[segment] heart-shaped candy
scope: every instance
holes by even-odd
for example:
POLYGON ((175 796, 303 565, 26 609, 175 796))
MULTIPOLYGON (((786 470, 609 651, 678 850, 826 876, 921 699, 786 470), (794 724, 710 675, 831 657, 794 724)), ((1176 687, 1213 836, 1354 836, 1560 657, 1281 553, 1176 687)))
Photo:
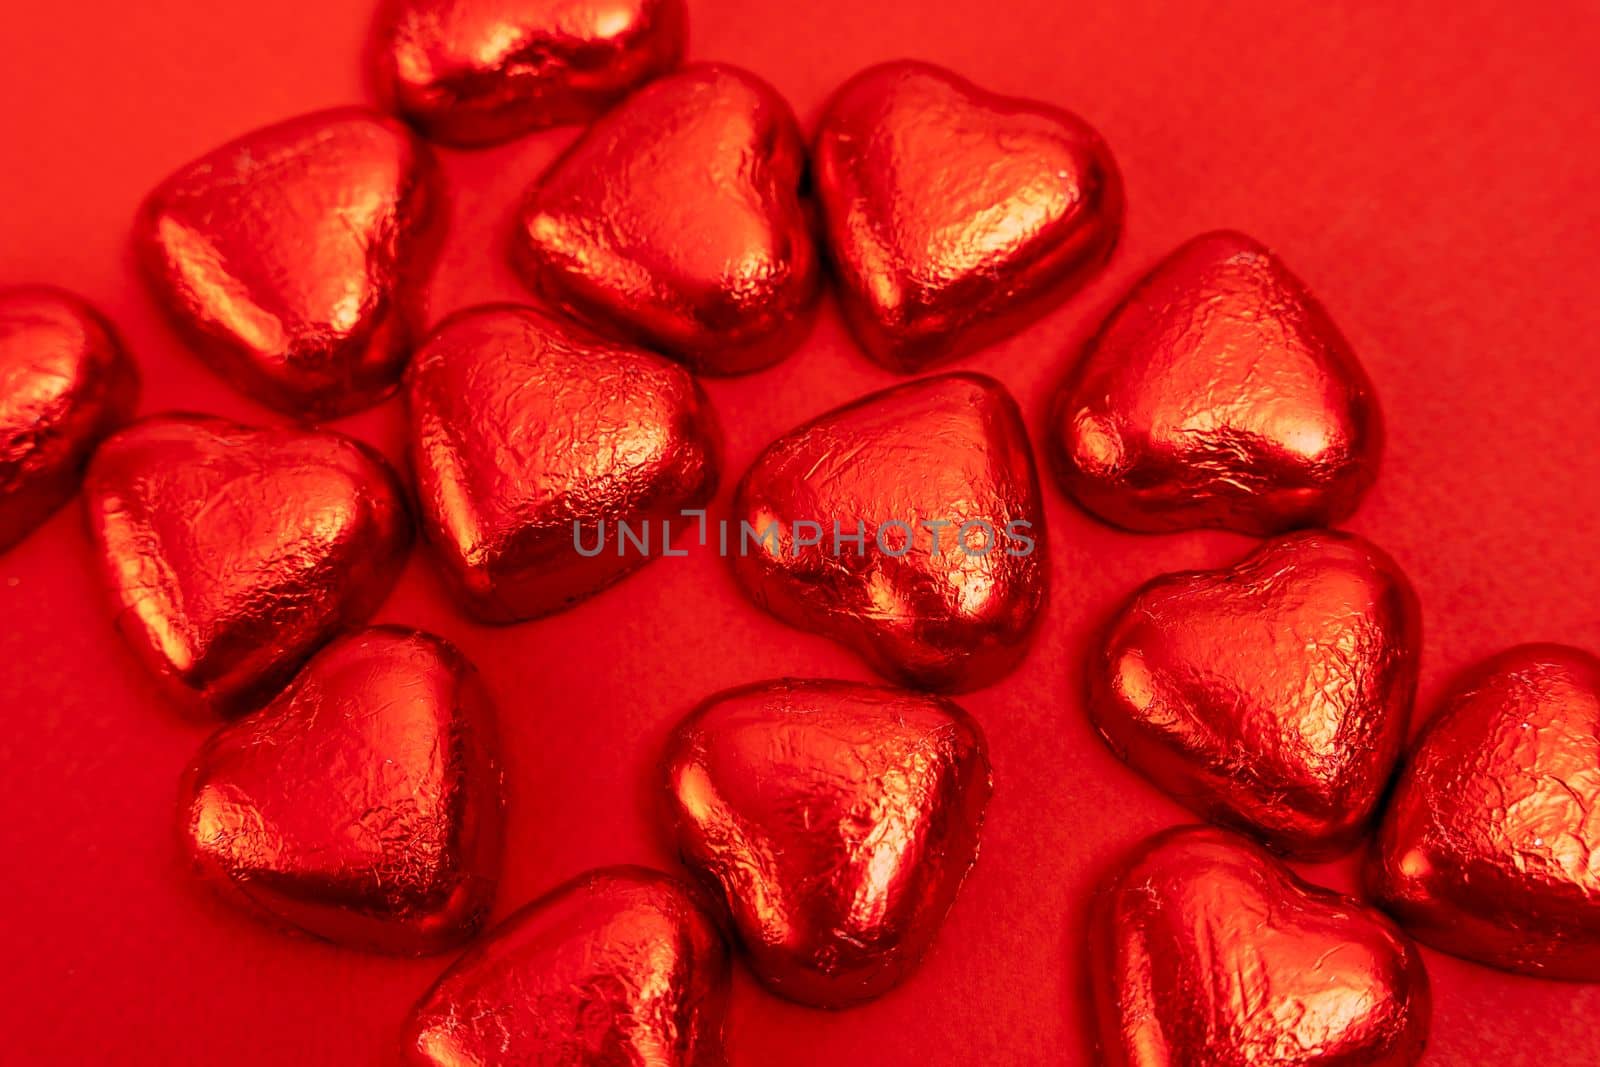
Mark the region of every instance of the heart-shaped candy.
POLYGON ((606 341, 525 308, 499 304, 457 313, 442 324, 417 353, 408 378, 410 456, 417 477, 423 525, 458 596, 475 617, 504 622, 548 614, 599 590, 666 550, 671 520, 705 503, 716 490, 719 434, 707 399, 686 369, 651 353, 606 341))
POLYGON ((333 942, 394 953, 419 954, 456 946, 477 932, 488 915, 498 875, 501 837, 500 777, 493 758, 493 717, 485 690, 472 666, 451 645, 431 635, 384 626, 342 636, 316 654, 282 694, 264 709, 219 729, 200 751, 185 777, 179 810, 181 839, 196 870, 236 903, 333 942))
POLYGON ((1458 681, 1422 734, 1403 771, 1369 862, 1369 882, 1380 903, 1420 940, 1448 952, 1513 971, 1555 978, 1600 981, 1600 792, 1600 659, 1572 647, 1544 644, 1515 647, 1477 666, 1458 681))
POLYGON ((1140 847, 1096 896, 1090 941, 1092 979, 1106 1067, 1407 1067, 1421 1060, 1431 1018, 1429 984, 1418 949, 1384 916, 1352 899, 1303 883, 1258 846, 1226 831, 1191 826, 1161 833, 1140 847))
POLYGON ((869 68, 844 84, 829 101, 817 133, 813 164, 830 255, 840 279, 843 310, 859 341, 876 362, 909 373, 966 352, 1010 332, 1041 313, 1050 299, 1070 295, 1107 260, 1119 236, 1123 207, 1122 183, 1110 152, 1096 132, 1081 119, 1055 106, 990 94, 946 70, 920 62, 898 61, 869 68))
POLYGON ((979 375, 949 374, 888 389, 821 416, 769 445, 746 473, 735 494, 727 549, 738 581, 755 602, 789 624, 819 633, 851 647, 880 673, 916 687, 963 691, 993 682, 1020 662, 1046 597, 1048 577, 1044 520, 1032 454, 1016 405, 1000 383, 979 375))
POLYGON ((1056 396, 1048 434, 1061 484, 1083 507, 1108 522, 1140 532, 1216 527, 1263 535, 1303 526, 1331 526, 1351 513, 1375 476, 1383 441, 1381 419, 1371 384, 1340 333, 1318 302, 1272 253, 1246 236, 1224 230, 1193 238, 1154 269, 1108 318, 1056 396))
POLYGON ((777 681, 733 690, 709 699, 678 727, 669 744, 666 765, 670 814, 684 861, 724 897, 757 976, 777 993, 814 1006, 842 1008, 879 996, 913 971, 931 944, 976 856, 991 780, 982 732, 959 706, 938 697, 845 682, 777 681))
POLYGON ((683 0, 388 0, 379 11, 372 50, 373 76, 385 104, 418 126, 431 139, 462 146, 494 144, 554 124, 591 120, 628 91, 677 65, 683 53, 687 19, 683 0))
POLYGON ((41 285, 0 289, 0 553, 20 541, 76 492, 86 463, 99 441, 131 416, 138 394, 138 375, 108 323, 86 303, 70 293, 41 285))
POLYGON ((389 466, 369 447, 336 432, 254 428, 205 415, 163 415, 143 419, 107 439, 94 456, 85 479, 85 506, 119 627, 136 654, 175 699, 189 708, 227 716, 258 706, 280 689, 313 651, 342 629, 363 622, 385 598, 404 562, 411 534, 401 489, 389 466))
POLYGON ((798 192, 806 155, 789 105, 769 85, 749 73, 727 65, 702 63, 664 77, 639 90, 598 121, 540 178, 529 193, 515 234, 513 259, 528 284, 552 303, 599 326, 667 353, 708 374, 737 374, 767 366, 781 358, 804 336, 821 282, 819 261, 798 192))
POLYGON ((254 131, 177 170, 146 199, 135 227, 135 249, 153 292, 184 336, 220 375, 245 394, 290 413, 317 418, 343 414, 373 404, 393 390, 404 366, 443 216, 434 163, 425 146, 399 121, 360 108, 345 108, 308 115, 254 131))
POLYGON ((1228 570, 1167 574, 1143 586, 1118 613, 1088 671, 1088 707, 1096 727, 1119 756, 1201 815, 1256 832, 1281 852, 1324 857, 1348 849, 1365 830, 1404 744, 1420 654, 1421 626, 1417 597, 1393 559, 1358 536, 1326 531, 1307 531, 1269 541, 1228 570))
POLYGON ((728 953, 719 933, 688 888, 655 871, 625 865, 586 873, 519 910, 445 972, 414 1009, 404 1031, 402 1061, 416 1067, 719 1067, 724 1062, 722 1036, 729 981, 728 953))

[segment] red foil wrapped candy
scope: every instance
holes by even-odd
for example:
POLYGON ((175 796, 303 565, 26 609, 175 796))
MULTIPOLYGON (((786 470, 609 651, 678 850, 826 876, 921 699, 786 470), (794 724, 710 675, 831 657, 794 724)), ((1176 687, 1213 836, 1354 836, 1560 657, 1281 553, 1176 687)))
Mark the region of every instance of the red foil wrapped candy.
POLYGON ((738 374, 758 369, 781 359, 805 335, 821 282, 821 271, 799 189, 806 158, 791 108, 769 85, 744 70, 721 64, 699 64, 659 79, 637 92, 595 123, 535 184, 527 196, 513 241, 514 262, 529 285, 553 304, 599 327, 669 354, 706 374, 738 374))
POLYGON ((138 394, 138 374, 109 324, 85 302, 70 293, 41 285, 0 289, 0 553, 18 543, 76 492, 86 463, 99 441, 131 416, 138 394))
POLYGON ((1154 532, 1213 526, 1264 536, 1303 526, 1329 526, 1348 516, 1375 476, 1382 445, 1381 419, 1371 383, 1327 313, 1273 254, 1243 234, 1221 231, 1193 238, 1156 267, 1108 318, 1056 396, 1047 433, 1058 474, 1066 491, 1095 516, 1131 530, 1154 532))
POLYGON ((151 289, 184 336, 217 372, 246 395, 293 414, 317 419, 340 415, 371 405, 395 389, 421 316, 419 304, 443 220, 435 166, 426 147, 401 122, 361 108, 343 108, 300 117, 252 132, 181 168, 148 196, 135 227, 135 248, 151 289))
POLYGON ((1404 744, 1417 673, 1422 628, 1417 597, 1393 559, 1359 536, 1310 530, 1268 541, 1231 569, 1163 575, 1141 588, 1118 613, 1088 671, 1088 707, 1096 727, 1119 756, 1201 815, 1257 833, 1279 851, 1322 858, 1349 849, 1366 829, 1404 744))
POLYGON ((492 144, 556 124, 591 120, 632 89, 677 65, 684 51, 687 17, 683 0, 386 0, 379 12, 371 55, 374 80, 385 105, 416 125, 428 138, 462 147, 492 144))
POLYGON ((450 644, 427 634, 385 627, 345 635, 321 650, 267 708, 221 728, 203 747, 186 775, 181 795, 180 822, 183 846, 196 869, 226 895, 248 908, 331 941, 393 953, 419 954, 453 947, 476 933, 486 919, 498 877, 501 837, 500 776, 493 759, 493 718, 486 692, 470 664, 450 644))
POLYGON ((960 692, 994 682, 1020 662, 1046 598, 1048 579, 1044 518, 1030 446, 1015 403, 998 381, 978 375, 952 374, 907 383, 827 413, 772 443, 754 462, 735 492, 727 548, 737 579, 751 599, 784 621, 839 641, 863 656, 880 674, 916 687, 960 692))
POLYGON ((983 814, 992 787, 982 731, 958 706, 937 697, 845 682, 781 680, 734 690, 710 699, 677 728, 669 744, 666 764, 669 806, 683 860, 724 897, 755 974, 774 991, 810 1005, 843 1008, 879 996, 907 977, 927 951, 977 854, 983 814))
POLYGON ((120 629, 137 657, 187 709, 227 716, 258 706, 278 692, 311 653, 342 629, 363 622, 383 601, 402 567, 412 534, 400 487, 390 467, 372 449, 337 432, 259 428, 199 415, 164 415, 142 419, 109 438, 94 456, 85 479, 85 510, 120 629))
POLYGON ((1419 951, 1384 915, 1349 898, 1304 883, 1264 851, 1243 838, 1221 830, 1193 827, 1163 832, 1142 845, 1095 897, 1090 943, 1092 979, 1106 1067, 1408 1067, 1421 1060, 1431 1019, 1429 985, 1419 951))
POLYGON ((1512 971, 1553 978, 1600 981, 1600 846, 1600 660, 1585 651, 1560 645, 1536 644, 1515 647, 1473 668, 1455 684, 1417 742, 1390 803, 1368 869, 1369 882, 1379 902, 1421 941, 1446 951, 1512 971))
POLYGON ((606 586, 665 550, 668 523, 682 536, 698 525, 681 511, 703 506, 714 493, 718 475, 718 432, 708 401, 688 371, 653 353, 606 341, 525 308, 497 304, 449 317, 419 350, 408 377, 410 457, 417 478, 423 526, 459 599, 477 618, 509 622, 551 613, 606 586))
POLYGON ((638 867, 612 867, 585 874, 519 910, 447 970, 413 1010, 402 1039, 402 1061, 411 1067, 587 1067, 591 1065, 648 1065, 652 1067, 722 1067, 722 1034, 730 976, 726 949, 719 933, 687 888, 664 875, 638 867))
POLYGON ((840 281, 843 310, 857 337, 870 356, 889 368, 910 373, 964 353, 1023 325, 1046 309, 1048 299, 1069 296, 1106 262, 1119 236, 1123 210, 1122 184, 1113 158, 1098 134, 1078 117, 1052 105, 989 94, 954 74, 924 62, 898 61, 868 68, 845 83, 827 105, 816 137, 814 171, 827 242, 840 281))

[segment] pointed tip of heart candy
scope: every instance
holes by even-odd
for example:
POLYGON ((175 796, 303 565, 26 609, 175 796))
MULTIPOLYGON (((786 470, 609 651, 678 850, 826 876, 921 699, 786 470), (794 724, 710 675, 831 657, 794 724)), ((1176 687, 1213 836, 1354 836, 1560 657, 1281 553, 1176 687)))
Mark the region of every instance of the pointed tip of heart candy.
POLYGON ((1365 875, 1375 898, 1421 941, 1445 952, 1517 973, 1580 981, 1600 981, 1600 876, 1589 858, 1600 853, 1600 833, 1593 814, 1600 802, 1600 659, 1580 648, 1548 643, 1516 646, 1473 666, 1454 682, 1413 746, 1389 803, 1365 875))
POLYGON ((1305 883, 1263 848, 1236 834, 1208 827, 1181 827, 1159 833, 1135 849, 1096 893, 1091 910, 1090 971, 1102 1052, 1109 1067, 1173 1067, 1192 1064, 1411 1067, 1422 1059, 1431 1023, 1431 989, 1419 950, 1385 915, 1351 898, 1305 883))
POLYGON ((1121 231, 1124 189, 1116 163, 1101 136, 1078 116, 1048 104, 989 93, 946 69, 906 59, 874 66, 853 76, 829 98, 814 141, 813 167, 830 257, 840 281, 842 307, 853 332, 872 359, 893 370, 909 374, 962 355, 1015 331, 1083 286, 1109 259, 1121 231))
POLYGON ((723 1033, 730 979, 726 945, 695 891, 664 874, 641 867, 619 866, 587 872, 518 910, 451 966, 415 1006, 401 1034, 401 1061, 410 1067, 498 1067, 505 1064, 649 1064, 653 1067, 720 1067, 724 1064, 723 1033))
POLYGON ((822 415, 774 441, 754 461, 733 495, 729 557, 741 589, 760 606, 790 625, 828 637, 856 651, 881 675, 914 687, 957 693, 987 685, 1014 669, 1026 653, 1047 598, 1049 576, 1043 509, 1030 445, 1015 402, 1001 384, 986 376, 961 373, 930 377, 878 392, 822 415))
POLYGON ((492 904, 500 863, 501 822, 500 775, 494 761, 493 712, 477 672, 452 645, 428 633, 380 626, 341 637, 316 654, 285 691, 264 709, 218 730, 205 744, 184 776, 179 811, 181 843, 194 869, 227 899, 264 918, 339 944, 394 954, 421 955, 459 946, 481 928, 492 904))
POLYGON ((1251 238, 1227 230, 1198 235, 1167 257, 1111 313, 1057 393, 1047 431, 1056 474, 1066 492, 1097 518, 1137 532, 1160 532, 1212 526, 1262 536, 1304 526, 1333 525, 1351 514, 1376 475, 1383 439, 1382 421, 1371 382, 1325 310, 1276 256, 1251 238))
POLYGON ((846 1008, 877 998, 902 982, 922 963, 977 856, 981 827, 992 784, 983 732, 961 707, 939 697, 859 683, 782 679, 730 690, 708 699, 674 730, 664 762, 669 816, 684 862, 723 900, 756 977, 777 994, 815 1007, 846 1008))
POLYGON ((390 0, 380 6, 367 56, 372 79, 385 106, 411 122, 431 140, 458 147, 490 146, 549 126, 593 120, 630 91, 679 65, 685 48, 688 21, 685 0, 579 0, 554 6, 539 2, 503 3, 496 0, 390 0))
POLYGON ((1330 858, 1354 847, 1370 826, 1405 741, 1421 650, 1420 606, 1410 582, 1394 560, 1372 543, 1352 534, 1314 529, 1271 539, 1228 568, 1161 575, 1137 590, 1110 622, 1087 670, 1089 718, 1119 758, 1201 816, 1255 833, 1276 850, 1302 858, 1330 858))
POLYGON ((822 286, 822 272, 801 190, 806 150, 789 104, 761 77, 726 63, 697 63, 657 79, 635 92, 594 123, 532 186, 520 212, 512 243, 512 263, 530 288, 577 319, 672 356, 702 374, 742 375, 772 365, 793 352, 810 328, 822 286))
POLYGON ((413 532, 400 479, 380 454, 363 443, 334 431, 252 427, 214 416, 167 413, 144 417, 109 437, 94 454, 84 480, 84 509, 118 628, 135 655, 173 701, 188 712, 230 717, 260 706, 283 686, 311 653, 344 628, 364 622, 388 595, 407 557, 413 532))
POLYGON ((6 386, 0 400, 0 550, 4 552, 26 537, 77 492, 90 457, 100 441, 131 418, 139 393, 139 373, 109 321, 79 296, 50 286, 28 285, 0 289, 0 381, 6 386))
POLYGON ((222 379, 249 397, 302 418, 327 419, 369 407, 395 391, 422 313, 423 293, 442 234, 444 192, 431 151, 401 121, 363 107, 342 107, 292 118, 242 135, 175 171, 146 197, 137 217, 132 243, 147 285, 180 335, 222 379))

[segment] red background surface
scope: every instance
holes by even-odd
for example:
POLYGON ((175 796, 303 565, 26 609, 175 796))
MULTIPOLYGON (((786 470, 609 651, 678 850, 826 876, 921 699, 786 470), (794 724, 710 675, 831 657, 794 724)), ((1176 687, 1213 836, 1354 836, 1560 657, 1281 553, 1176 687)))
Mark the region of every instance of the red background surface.
MULTIPOLYGON (((1055 101, 1083 114, 1107 136, 1125 172, 1130 205, 1126 237, 1108 271, 1078 299, 1021 335, 958 364, 998 375, 1018 394, 1036 432, 1047 392, 1093 325, 1130 282, 1179 241, 1207 227, 1238 226, 1276 247, 1328 305, 1371 371, 1388 415, 1390 446, 1379 482, 1349 526, 1389 548, 1416 581, 1427 619, 1421 707, 1466 663, 1521 640, 1552 639, 1599 649, 1600 358, 1600 158, 1593 139, 1600 124, 1600 12, 1591 4, 1506 3, 1473 13, 1459 5, 1069 4, 1060 0, 692 1, 691 56, 746 64, 784 91, 809 129, 829 89, 867 63, 908 54, 946 64, 993 89, 1055 101)), ((163 707, 113 633, 74 505, 0 561, 0 939, 0 1061, 29 1064, 365 1064, 383 1062, 405 1009, 448 961, 374 958, 274 932, 217 904, 180 869, 172 842, 176 777, 207 731, 163 707)), ((733 1063, 914 1065, 1088 1063, 1092 1049, 1082 1007, 1084 907, 1095 879, 1132 843, 1184 814, 1111 757, 1086 725, 1078 669, 1094 627, 1134 585, 1163 570, 1228 562, 1251 544, 1230 534, 1134 537, 1092 522, 1048 491, 1055 582, 1047 619, 1026 665, 1004 683, 962 699, 987 729, 998 781, 980 860, 924 969, 879 1003, 837 1015, 775 1001, 740 973, 729 1026, 733 1063)), ((117 320, 145 374, 142 413, 183 407, 265 422, 275 416, 220 385, 161 323, 130 268, 126 234, 139 197, 173 167, 237 133, 299 112, 367 97, 357 60, 370 13, 362 0, 219 4, 188 0, 55 0, 4 5, 0 70, 0 284, 43 280, 81 291, 117 320)), ((771 621, 742 600, 721 560, 692 548, 559 617, 502 630, 472 626, 451 609, 421 552, 378 619, 422 626, 454 639, 478 662, 500 702, 510 797, 510 848, 497 916, 587 867, 628 860, 670 866, 651 809, 652 770, 668 725, 718 688, 781 674, 869 677, 849 654, 771 621)), ((1600 1063, 1600 988, 1511 977, 1428 952, 1436 993, 1431 1065, 1600 1063)), ((501 258, 510 209, 521 189, 573 135, 564 129, 477 154, 444 153, 456 198, 433 311, 523 295, 501 258)), ((708 384, 728 436, 726 492, 760 446, 796 422, 893 380, 853 350, 831 306, 799 354, 765 374, 708 384)), ((395 454, 402 407, 393 402, 338 424, 395 454)), ((1349 862, 1314 870, 1318 879, 1348 887, 1349 862)))

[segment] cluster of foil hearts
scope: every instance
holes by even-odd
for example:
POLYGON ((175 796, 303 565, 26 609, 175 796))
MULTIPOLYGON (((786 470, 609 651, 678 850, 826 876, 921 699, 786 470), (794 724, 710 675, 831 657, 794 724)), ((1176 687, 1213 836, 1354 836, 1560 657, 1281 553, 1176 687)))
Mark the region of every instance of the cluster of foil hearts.
MULTIPOLYGON (((908 375, 972 352, 1067 298, 1108 260, 1122 225, 1123 185, 1107 147, 1085 122, 1058 107, 993 95, 926 63, 884 63, 848 80, 826 105, 809 151, 788 103, 756 75, 722 63, 681 66, 687 17, 681 0, 386 0, 368 60, 386 112, 343 107, 251 132, 178 170, 148 197, 134 229, 137 258, 154 294, 193 349, 238 390, 300 421, 266 428, 186 412, 131 419, 138 378, 111 325, 74 295, 42 287, 0 291, 0 549, 19 541, 79 487, 120 631, 175 704, 223 722, 185 775, 178 823, 192 866, 230 899, 275 921, 342 944, 409 955, 458 947, 481 931, 493 907, 504 831, 492 699, 470 663, 442 637, 367 623, 396 579, 418 526, 462 610, 496 624, 548 616, 619 581, 653 555, 606 539, 704 512, 720 484, 720 433, 698 375, 750 374, 788 356, 803 340, 829 273, 851 330, 873 361, 908 375), (429 144, 480 146, 571 121, 590 125, 527 191, 510 238, 512 264, 545 306, 474 306, 429 326, 425 296, 446 194, 429 144), (375 405, 397 389, 405 394, 410 485, 364 443, 308 424, 375 405)), ((1125 1065, 1413 1064, 1425 1045, 1430 999, 1416 939, 1512 971, 1600 981, 1600 825, 1600 660, 1560 645, 1515 648, 1469 674, 1403 758, 1418 671, 1421 612, 1405 574, 1377 545, 1327 528, 1349 516, 1376 474, 1383 432, 1371 384, 1330 317, 1277 257, 1243 234, 1216 231, 1181 245, 1116 306, 1054 395, 1043 438, 1059 486, 1093 516, 1135 532, 1218 527, 1269 539, 1231 568, 1156 577, 1116 612, 1089 660, 1086 707, 1115 754, 1216 827, 1177 828, 1142 844, 1104 883, 1087 940, 1105 1059, 1125 1065), (1304 883, 1280 860, 1346 853, 1378 826, 1365 904, 1304 883)), ((677 725, 662 761, 661 812, 693 881, 628 866, 588 872, 521 909, 446 971, 409 1017, 402 1054, 414 1064, 719 1063, 732 942, 766 988, 805 1004, 842 1009, 904 981, 928 951, 976 856, 992 778, 982 728, 947 695, 991 684, 1017 667, 1049 597, 1048 539, 1032 448, 1018 405, 994 377, 947 371, 827 411, 768 445, 732 491, 733 575, 752 601, 782 621, 841 642, 894 685, 772 680, 713 695, 677 725)))

